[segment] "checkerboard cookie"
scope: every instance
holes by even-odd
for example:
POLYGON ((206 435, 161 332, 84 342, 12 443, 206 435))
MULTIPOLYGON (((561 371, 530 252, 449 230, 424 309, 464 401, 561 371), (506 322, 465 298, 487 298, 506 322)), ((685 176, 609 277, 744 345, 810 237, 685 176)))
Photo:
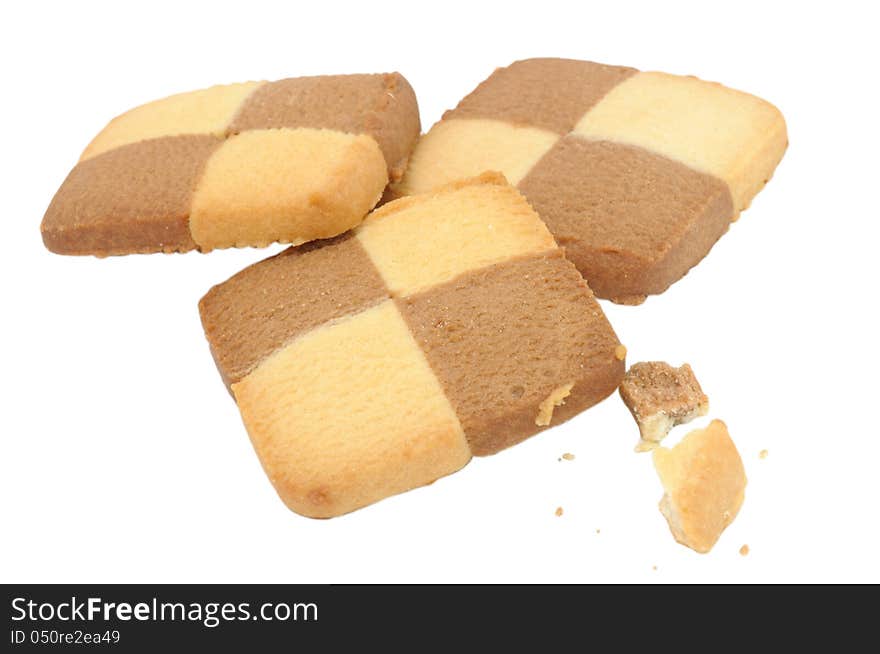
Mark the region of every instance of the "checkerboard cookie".
POLYGON ((172 96, 136 108, 118 117, 94 138, 55 196, 44 217, 41 230, 46 248, 58 253, 102 256, 131 253, 201 251, 227 247, 264 246, 272 242, 298 243, 334 236, 358 224, 379 200, 389 179, 400 179, 420 130, 416 98, 406 79, 396 74, 324 76, 228 85, 172 96))
POLYGON ((754 96, 694 78, 565 59, 529 59, 496 71, 420 139, 403 182, 392 187, 392 196, 422 192, 434 186, 490 169, 503 172, 525 195, 598 296, 624 303, 640 303, 647 295, 661 293, 698 263, 769 179, 788 145, 784 118, 774 106, 754 96))
POLYGON ((616 354, 619 342, 590 290, 523 196, 496 174, 488 174, 385 205, 347 235, 291 249, 248 268, 213 289, 200 301, 201 318, 216 364, 233 395, 262 464, 283 501, 296 512, 311 517, 335 517, 391 495, 430 483, 463 467, 473 455, 489 455, 567 419, 613 393, 623 376, 624 363, 616 354))

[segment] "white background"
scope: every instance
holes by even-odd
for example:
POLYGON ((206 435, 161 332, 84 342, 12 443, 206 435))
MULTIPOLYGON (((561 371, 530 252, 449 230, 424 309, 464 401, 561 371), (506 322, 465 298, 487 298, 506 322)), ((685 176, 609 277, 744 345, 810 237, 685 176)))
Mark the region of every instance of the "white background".
POLYGON ((868 4, 679 3, 421 3, 384 1, 380 3, 159 3, 14 3, 1 20, 3 225, 0 453, 0 582, 529 582, 880 581, 878 487, 878 235, 877 21, 868 4), (235 408, 218 377, 202 333, 195 303, 211 285, 279 249, 121 257, 104 260, 55 256, 44 250, 38 233, 42 213, 84 146, 114 115, 145 101, 218 83, 326 73, 402 71, 417 91, 425 130, 496 67, 532 56, 563 56, 699 76, 758 94, 779 106, 788 120, 791 145, 775 177, 702 264, 666 293, 636 308, 602 304, 634 360, 690 361, 712 401, 711 416, 725 419, 745 461, 750 486, 740 516, 708 556, 675 544, 657 507, 662 492, 648 456, 633 454, 637 428, 617 395, 560 427, 421 489, 329 522, 301 518, 283 507, 257 463, 235 408))

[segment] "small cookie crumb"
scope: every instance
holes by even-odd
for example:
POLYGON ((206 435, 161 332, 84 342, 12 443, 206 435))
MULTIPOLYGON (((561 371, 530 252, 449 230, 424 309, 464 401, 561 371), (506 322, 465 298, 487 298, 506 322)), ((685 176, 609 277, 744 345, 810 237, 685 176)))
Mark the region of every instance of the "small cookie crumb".
POLYGON ((739 554, 743 556, 747 556, 749 554, 750 550, 749 546, 745 543, 739 550, 739 554))
POLYGON ((653 571, 657 571, 658 569, 659 568, 655 565, 653 565, 652 568, 653 571))
POLYGON ((569 396, 574 385, 574 381, 554 389, 547 398, 540 403, 538 413, 535 419, 536 426, 549 426, 552 418, 555 407, 565 404, 565 399, 569 396))
POLYGON ((640 439, 634 448, 634 453, 640 453, 649 452, 656 448, 660 444, 657 442, 648 440, 640 439))
POLYGON ((567 461, 570 461, 575 459, 575 455, 571 453, 565 452, 567 453, 562 454, 561 458, 567 461))
POLYGON ((760 451, 759 456, 760 459, 766 459, 769 453, 767 449, 764 449, 760 451))
POLYGON ((564 512, 562 507, 557 507, 555 511, 555 515, 558 517, 562 516, 564 512))
POLYGON ((614 353, 615 358, 621 361, 625 360, 627 352, 627 348, 622 344, 616 346, 614 353))

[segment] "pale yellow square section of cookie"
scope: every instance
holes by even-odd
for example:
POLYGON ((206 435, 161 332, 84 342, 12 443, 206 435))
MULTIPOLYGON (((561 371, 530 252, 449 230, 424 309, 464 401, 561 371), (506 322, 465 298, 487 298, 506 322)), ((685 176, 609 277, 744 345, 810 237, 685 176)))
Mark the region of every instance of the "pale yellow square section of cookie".
POLYGON ((91 142, 81 156, 83 160, 119 146, 147 139, 188 134, 212 134, 221 138, 241 104, 262 82, 248 82, 236 84, 215 86, 207 89, 178 94, 139 106, 115 118, 91 142))
POLYGON ((190 220, 190 229, 193 239, 202 250, 227 247, 264 246, 275 241, 294 243, 335 236, 359 224, 378 201, 388 180, 386 163, 377 142, 370 136, 349 134, 333 130, 305 128, 288 129, 249 130, 230 137, 214 153, 208 161, 193 198, 190 220))
POLYGON ((385 205, 368 217, 357 231, 357 236, 392 292, 407 295, 447 281, 465 272, 518 256, 547 251, 556 247, 553 237, 523 196, 497 173, 488 173, 476 178, 448 185, 429 193, 403 198, 385 205))
POLYGON ((548 130, 527 126, 518 126, 502 121, 486 119, 452 119, 439 122, 420 139, 411 157, 405 177, 395 191, 401 196, 424 192, 455 180, 476 176, 485 171, 493 170, 503 173, 510 183, 516 185, 532 167, 559 140, 559 135, 548 130))
POLYGON ((573 132, 590 139, 608 140, 639 146, 683 163, 699 171, 716 176, 729 184, 736 212, 747 208, 751 200, 771 176, 788 145, 785 119, 775 106, 755 96, 691 77, 684 77, 654 72, 638 73, 619 84, 581 119, 573 132))
POLYGON ((252 441, 265 470, 284 502, 295 512, 312 517, 330 517, 343 514, 398 493, 427 484, 464 466, 472 458, 463 431, 449 402, 392 300, 387 300, 371 309, 313 330, 267 358, 232 389, 252 441))

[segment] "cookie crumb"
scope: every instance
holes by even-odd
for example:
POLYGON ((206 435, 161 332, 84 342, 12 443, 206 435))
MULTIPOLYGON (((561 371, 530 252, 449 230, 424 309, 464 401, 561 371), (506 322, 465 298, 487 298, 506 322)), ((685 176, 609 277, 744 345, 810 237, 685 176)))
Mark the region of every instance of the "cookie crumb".
POLYGON ((706 553, 710 551, 726 527, 733 522, 743 502, 747 480, 741 458, 724 422, 715 419, 705 428, 691 431, 674 448, 657 447, 653 453, 653 462, 665 492, 659 504, 660 511, 664 516, 676 541, 700 553, 706 553))
POLYGON ((565 460, 570 461, 575 459, 575 455, 571 453, 565 452, 567 453, 562 454, 561 459, 565 460))
POLYGON ((746 556, 749 554, 750 550, 749 546, 745 543, 739 550, 739 554, 742 556, 746 556))
MULTIPOLYGON (((686 364, 676 368, 663 361, 634 363, 626 373, 619 387, 619 394, 638 424, 642 441, 660 442, 675 425, 686 423, 697 417, 708 415, 709 399, 703 392, 690 366, 686 364)), ((646 446, 640 442, 641 449, 646 446)))
POLYGON ((652 441, 648 440, 640 439, 634 448, 634 453, 640 453, 649 452, 656 448, 660 444, 656 441, 652 441))
POLYGON ((760 459, 766 459, 769 453, 767 449, 764 449, 760 451, 759 456, 760 459))
POLYGON ((564 512, 562 507, 560 506, 561 507, 557 507, 555 511, 555 515, 558 517, 562 516, 564 512))
POLYGON ((574 385, 574 381, 554 389, 547 398, 540 403, 538 413, 535 419, 535 424, 542 427, 550 424, 555 407, 565 404, 565 399, 569 396, 574 385))
POLYGON ((621 361, 625 360, 627 352, 627 348, 622 344, 616 346, 614 353, 616 359, 621 361))
POLYGON ((653 571, 657 571, 658 569, 657 565, 653 565, 652 568, 653 571))

